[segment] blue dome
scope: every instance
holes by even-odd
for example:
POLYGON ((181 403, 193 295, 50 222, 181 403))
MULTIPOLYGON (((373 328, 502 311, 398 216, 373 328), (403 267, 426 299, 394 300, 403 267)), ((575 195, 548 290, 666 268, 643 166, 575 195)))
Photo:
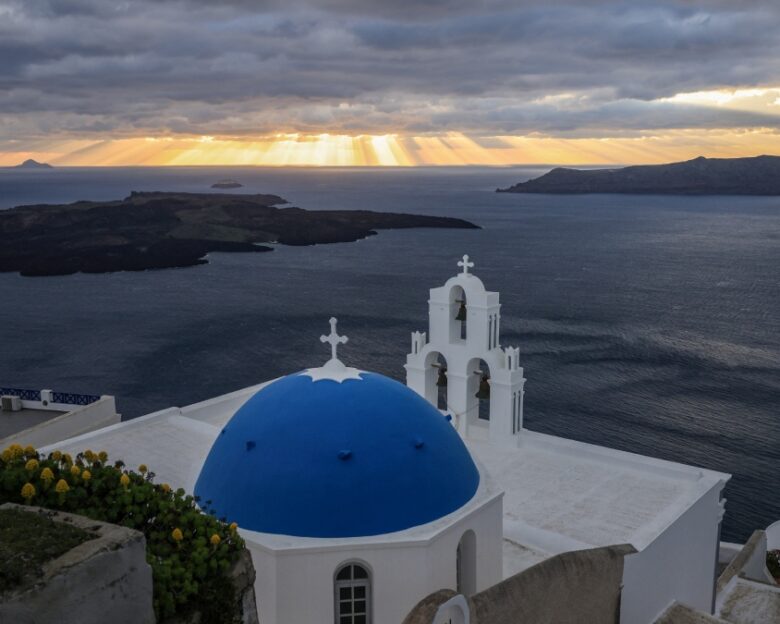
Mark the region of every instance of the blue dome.
POLYGON ((262 388, 237 411, 214 442, 196 483, 195 492, 216 515, 238 523, 243 528, 269 533, 311 537, 358 537, 393 532, 433 521, 460 508, 474 496, 479 483, 479 473, 459 435, 441 413, 408 387, 379 374, 360 372, 360 379, 314 381, 308 374, 291 375, 262 388))

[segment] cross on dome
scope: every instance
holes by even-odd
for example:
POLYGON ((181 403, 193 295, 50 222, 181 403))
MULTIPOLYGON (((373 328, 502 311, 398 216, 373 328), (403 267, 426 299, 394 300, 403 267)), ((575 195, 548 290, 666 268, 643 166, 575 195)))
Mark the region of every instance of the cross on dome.
POLYGON ((322 343, 329 343, 331 346, 331 360, 338 360, 337 353, 338 344, 344 344, 348 342, 348 336, 339 336, 336 327, 338 321, 335 317, 331 317, 329 321, 331 328, 331 333, 327 336, 321 335, 320 339, 322 343))
POLYGON ((463 268, 462 275, 469 275, 469 268, 473 268, 475 266, 474 262, 469 262, 469 257, 467 254, 463 256, 463 260, 458 262, 458 266, 463 268))
POLYGON ((321 342, 330 344, 331 348, 331 358, 322 367, 316 368, 306 369, 303 374, 311 377, 313 381, 329 380, 341 383, 346 380, 351 379, 361 380, 360 374, 360 370, 346 366, 338 359, 337 354, 338 345, 348 343, 348 337, 338 335, 337 330, 337 319, 333 317, 329 319, 331 330, 329 335, 322 335, 320 338, 321 342))

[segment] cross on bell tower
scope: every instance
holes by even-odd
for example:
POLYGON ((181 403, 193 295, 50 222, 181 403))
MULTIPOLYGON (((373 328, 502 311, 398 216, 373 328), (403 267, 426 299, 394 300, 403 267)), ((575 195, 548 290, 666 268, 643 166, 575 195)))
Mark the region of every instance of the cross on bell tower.
POLYGON ((337 350, 339 344, 344 344, 348 342, 348 336, 339 336, 336 327, 338 321, 334 316, 329 319, 331 330, 329 336, 321 335, 320 339, 322 343, 329 343, 331 346, 331 360, 338 361, 337 350))
POLYGON ((469 262, 469 255, 464 255, 462 260, 457 263, 458 266, 463 268, 462 275, 469 275, 468 269, 475 266, 474 262, 469 262))

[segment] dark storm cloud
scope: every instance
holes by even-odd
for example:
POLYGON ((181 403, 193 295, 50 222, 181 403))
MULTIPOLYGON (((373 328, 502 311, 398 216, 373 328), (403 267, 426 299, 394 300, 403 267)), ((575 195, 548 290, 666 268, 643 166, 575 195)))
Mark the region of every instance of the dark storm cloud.
POLYGON ((58 133, 82 134, 110 132, 121 135, 180 133, 240 135, 279 131, 344 132, 435 132, 461 130, 480 135, 535 132, 594 135, 646 129, 778 126, 778 116, 658 102, 679 92, 780 84, 780 9, 772 2, 666 0, 645 2, 556 1, 530 2, 444 0, 423 3, 416 0, 229 1, 183 0, 108 2, 101 0, 0 0, 0 138, 11 139, 58 133))

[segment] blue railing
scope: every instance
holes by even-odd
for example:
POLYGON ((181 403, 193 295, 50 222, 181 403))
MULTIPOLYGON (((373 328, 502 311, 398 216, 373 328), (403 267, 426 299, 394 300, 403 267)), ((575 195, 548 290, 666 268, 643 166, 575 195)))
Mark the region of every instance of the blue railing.
POLYGON ((100 400, 101 396, 68 393, 52 392, 52 402, 57 403, 82 406, 90 404, 100 400))
MULTIPOLYGON (((52 402, 60 404, 85 406, 100 400, 100 396, 94 395, 78 394, 74 393, 52 392, 52 402)), ((8 395, 19 396, 22 400, 31 401, 41 401, 41 391, 15 388, 4 388, 0 387, 0 395, 8 395)))
POLYGON ((19 396, 22 400, 35 401, 40 401, 41 399, 40 391, 26 389, 10 388, 0 388, 0 395, 6 395, 19 396))

